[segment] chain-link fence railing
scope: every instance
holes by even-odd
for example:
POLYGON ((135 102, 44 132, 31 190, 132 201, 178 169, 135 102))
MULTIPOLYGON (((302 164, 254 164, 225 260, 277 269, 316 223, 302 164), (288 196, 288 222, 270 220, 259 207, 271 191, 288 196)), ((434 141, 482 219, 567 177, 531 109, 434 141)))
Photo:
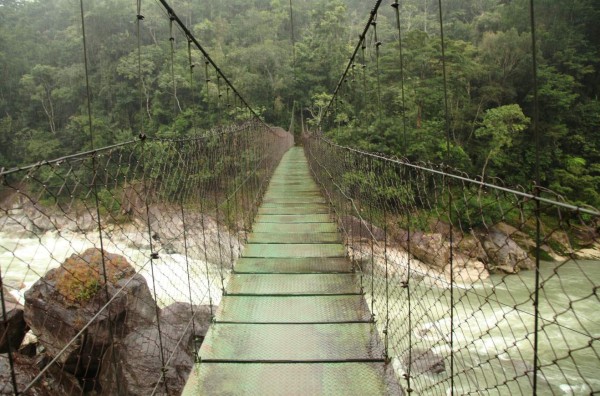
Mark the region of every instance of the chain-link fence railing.
POLYGON ((143 139, 2 173, 0 191, 0 249, 2 313, 0 320, 0 393, 77 394, 93 391, 103 394, 179 394, 195 358, 195 353, 212 319, 213 307, 219 302, 227 275, 241 250, 270 175, 283 154, 293 143, 291 135, 274 131, 257 121, 249 121, 239 125, 220 128, 202 137, 177 140, 143 139))
POLYGON ((382 351, 403 377, 405 389, 420 394, 591 394, 600 391, 600 323, 598 319, 600 274, 599 212, 594 209, 571 206, 549 191, 539 190, 532 192, 505 188, 498 179, 490 185, 438 167, 417 165, 340 146, 322 137, 307 137, 305 147, 312 171, 335 210, 346 243, 348 255, 362 274, 362 286, 383 340, 382 351))

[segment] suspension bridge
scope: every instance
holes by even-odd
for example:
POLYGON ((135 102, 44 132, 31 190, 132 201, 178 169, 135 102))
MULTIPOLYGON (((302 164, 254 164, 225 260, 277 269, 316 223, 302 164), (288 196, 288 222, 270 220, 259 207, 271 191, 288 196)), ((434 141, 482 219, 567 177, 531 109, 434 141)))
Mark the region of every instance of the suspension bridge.
POLYGON ((311 176, 302 149, 292 148, 284 156, 271 181, 242 257, 237 263, 211 329, 198 354, 200 362, 192 373, 183 394, 237 393, 256 394, 398 394, 400 389, 390 372, 391 381, 386 381, 385 358, 377 345, 381 343, 360 288, 360 283, 348 260, 335 223, 331 221, 326 203, 311 176))
MULTIPOLYGON (((194 136, 168 138, 147 134, 143 123, 136 138, 103 148, 94 147, 93 88, 86 79, 91 150, 0 172, 0 247, 2 320, 0 326, 0 393, 9 394, 313 395, 480 394, 592 394, 600 391, 600 327, 596 314, 600 302, 597 229, 600 213, 593 208, 572 204, 538 185, 530 190, 503 185, 502 181, 474 178, 446 165, 421 164, 341 145, 325 137, 327 130, 339 126, 344 105, 363 106, 366 99, 354 92, 357 68, 378 75, 380 42, 377 30, 381 1, 376 1, 349 61, 312 132, 303 126, 297 135, 265 124, 167 1, 160 0, 161 20, 168 23, 173 98, 177 97, 174 44, 187 42, 190 88, 204 88, 217 122, 205 129, 193 124, 194 136), (203 72, 192 60, 195 50, 204 62, 203 72), (367 65, 365 49, 373 52, 375 61, 367 65)), ((88 71, 84 4, 80 1, 85 75, 88 71)), ((139 55, 140 114, 146 114, 142 61, 139 55)), ((137 35, 148 21, 137 1, 137 35)), ((379 78, 368 80, 379 104, 379 78)), ((445 88, 444 41, 442 28, 441 49, 445 88)), ((398 55, 402 66, 400 25, 398 29, 398 55)), ((445 97, 447 135, 449 140, 448 103, 445 97)))

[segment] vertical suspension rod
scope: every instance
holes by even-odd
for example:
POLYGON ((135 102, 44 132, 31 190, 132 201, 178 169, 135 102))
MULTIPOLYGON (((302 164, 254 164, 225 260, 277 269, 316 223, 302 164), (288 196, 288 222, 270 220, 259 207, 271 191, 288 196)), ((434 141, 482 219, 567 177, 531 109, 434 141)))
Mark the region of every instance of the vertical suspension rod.
MULTIPOLYGON (((102 276, 104 284, 104 291, 107 304, 110 300, 110 294, 108 288, 108 279, 104 246, 104 240, 102 232, 102 225, 100 209, 100 200, 98 194, 98 188, 96 183, 97 167, 96 153, 91 155, 93 176, 92 181, 92 188, 96 212, 96 220, 99 239, 101 259, 101 264, 103 273, 102 276)), ((95 147, 93 124, 91 105, 91 92, 89 78, 89 64, 86 35, 84 7, 83 0, 80 0, 80 13, 82 33, 82 40, 84 64, 86 91, 86 104, 90 143, 92 151, 95 147)), ((109 339, 114 346, 114 338, 112 324, 112 316, 110 304, 107 308, 109 326, 108 327, 109 339)), ((114 348, 111 352, 111 363, 116 371, 117 363, 114 348)), ((117 391, 120 392, 120 382, 117 377, 116 383, 117 391)))
MULTIPOLYGON (((534 121, 533 126, 535 150, 535 184, 534 197, 539 198, 541 182, 540 169, 540 144, 539 121, 538 80, 537 82, 537 50, 535 20, 535 13, 534 0, 529 0, 531 32, 533 92, 534 98, 534 121)), ((541 222, 540 218, 541 212, 541 203, 538 198, 535 201, 536 235, 535 272, 534 307, 534 345, 532 391, 533 395, 537 395, 538 380, 537 376, 539 369, 539 357, 538 353, 539 343, 539 321, 540 317, 539 306, 540 272, 541 234, 541 222)))
POLYGON ((207 61, 211 64, 217 73, 240 99, 241 102, 245 105, 255 118, 261 121, 264 125, 268 127, 254 110, 243 97, 227 77, 212 59, 208 53, 198 41, 189 29, 176 14, 173 9, 166 0, 159 0, 167 12, 181 28, 190 41, 191 40, 197 48, 203 55, 207 61))
MULTIPOLYGON (((444 176, 446 187, 447 185, 448 201, 449 235, 449 256, 450 278, 450 393, 454 396, 454 353, 453 349, 454 345, 454 276, 453 253, 453 218, 452 214, 453 200, 450 179, 448 176, 444 176)), ((442 65, 443 84, 444 106, 445 121, 446 143, 446 157, 447 165, 450 165, 451 161, 450 127, 449 118, 447 80, 445 48, 445 43, 443 23, 442 0, 438 0, 438 11, 440 30, 442 65)))
MULTIPOLYGON (((359 35, 360 39, 354 50, 346 67, 339 80, 330 100, 323 113, 322 120, 326 116, 334 101, 334 99, 337 95, 339 90, 345 79, 358 52, 362 48, 362 43, 365 39, 367 33, 371 25, 377 14, 377 12, 383 0, 377 0, 371 12, 368 20, 360 36, 359 35)), ((321 126, 319 123, 318 130, 321 126)))
POLYGON ((404 58, 402 46, 402 33, 400 17, 400 6, 397 0, 391 5, 395 10, 396 22, 398 34, 398 43, 400 70, 401 98, 402 102, 401 113, 403 121, 403 156, 406 157, 407 155, 408 144, 407 143, 407 121, 406 116, 405 93, 405 89, 404 62, 404 58))

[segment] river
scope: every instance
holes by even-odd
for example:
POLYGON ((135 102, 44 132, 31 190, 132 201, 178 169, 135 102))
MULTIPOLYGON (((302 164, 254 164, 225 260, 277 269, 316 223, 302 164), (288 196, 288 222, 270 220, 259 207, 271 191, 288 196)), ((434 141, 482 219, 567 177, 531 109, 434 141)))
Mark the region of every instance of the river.
MULTIPOLYGON (((454 386, 456 394, 484 394, 488 395, 531 394, 531 374, 525 373, 532 370, 534 333, 533 296, 536 272, 523 270, 519 275, 492 275, 489 279, 467 286, 454 288, 455 307, 452 346, 454 353, 454 386)), ((540 274, 542 288, 540 292, 539 353, 541 368, 538 377, 538 394, 584 395, 600 390, 600 302, 597 287, 600 283, 600 261, 569 261, 565 263, 542 263, 540 274)), ((448 394, 450 389, 449 373, 450 339, 450 290, 417 279, 411 283, 412 349, 431 350, 445 358, 445 371, 438 374, 413 373, 412 386, 418 394, 448 394)), ((19 288, 14 293, 23 301, 23 292, 50 269, 59 265, 70 255, 98 244, 96 233, 84 234, 48 232, 37 238, 26 238, 0 233, 0 263, 5 284, 19 288)), ((154 260, 155 283, 152 281, 148 250, 104 240, 107 251, 124 255, 136 269, 145 276, 151 289, 155 284, 159 305, 164 307, 175 301, 190 301, 187 283, 187 264, 194 280, 192 301, 197 304, 208 303, 209 291, 215 305, 220 301, 220 276, 218 266, 208 263, 211 285, 206 282, 205 261, 186 258, 182 255, 160 253, 160 260, 154 260)), ((390 343, 393 355, 400 355, 407 350, 408 308, 405 290, 392 285, 390 305, 390 343)), ((398 370, 402 370, 396 359, 398 370)))
MULTIPOLYGON (((454 287, 454 301, 453 336, 451 341, 450 291, 423 281, 411 281, 411 293, 412 351, 433 351, 444 360, 446 370, 438 374, 413 372, 411 387, 419 394, 450 394, 450 350, 454 350, 454 394, 483 394, 487 395, 532 394, 533 360, 535 326, 533 301, 535 281, 535 271, 523 271, 516 275, 493 275, 488 279, 474 284, 454 287)), ((538 324, 538 354, 540 368, 538 378, 538 395, 587 395, 600 391, 600 300, 598 295, 600 283, 600 261, 570 261, 563 263, 541 262, 539 302, 540 320, 538 324)), ((397 295, 390 287, 390 346, 392 355, 401 355, 408 350, 408 303, 406 292, 397 295)), ((396 365, 402 375, 401 365, 397 359, 396 365)))
MULTIPOLYGON (((169 254, 161 252, 158 259, 153 260, 154 283, 152 279, 152 269, 150 263, 150 250, 136 247, 122 241, 115 242, 105 237, 104 242, 106 251, 122 255, 131 263, 136 270, 145 277, 151 290, 156 286, 156 294, 159 306, 164 307, 176 301, 190 302, 190 293, 187 286, 188 266, 193 280, 192 299, 193 304, 209 304, 209 289, 213 304, 219 304, 221 291, 219 267, 208 262, 210 285, 205 274, 207 266, 204 260, 188 258, 181 254, 169 254)), ((62 231, 60 232, 46 232, 38 238, 26 238, 16 235, 0 233, 0 264, 4 283, 11 288, 13 293, 20 301, 24 303, 24 292, 50 269, 57 267, 68 257, 74 253, 99 245, 97 233, 81 234, 62 231)))

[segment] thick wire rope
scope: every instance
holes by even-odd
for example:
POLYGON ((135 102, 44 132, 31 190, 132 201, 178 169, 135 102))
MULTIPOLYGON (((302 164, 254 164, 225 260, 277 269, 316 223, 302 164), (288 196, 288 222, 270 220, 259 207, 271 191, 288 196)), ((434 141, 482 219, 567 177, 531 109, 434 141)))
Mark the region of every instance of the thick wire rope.
MULTIPOLYGON (((149 194, 149 190, 146 176, 143 180, 144 203, 146 218, 146 223, 150 254, 150 266, 154 301, 156 301, 155 308, 156 326, 157 326, 161 367, 162 371, 166 370, 161 327, 160 322, 160 309, 158 306, 158 300, 154 267, 154 260, 159 259, 158 253, 154 251, 153 236, 150 217, 149 194)), ((138 15, 137 19, 138 45, 138 64, 139 80, 143 88, 143 78, 141 66, 141 41, 140 22, 145 18, 141 15, 140 6, 141 1, 138 1, 138 15)), ((141 130, 140 132, 141 148, 142 166, 145 173, 147 164, 146 145, 147 141, 145 133, 143 131, 143 117, 140 117, 141 130)), ((165 390, 168 395, 168 385, 166 380, 163 380, 165 390)), ((161 374, 161 379, 163 378, 161 374)))
POLYGON ((379 121, 381 121, 382 113, 381 91, 380 62, 380 47, 382 44, 378 37, 377 28, 377 18, 378 14, 376 13, 374 18, 371 24, 373 27, 373 37, 375 49, 375 63, 376 85, 377 105, 379 121))
POLYGON ((292 0, 289 0, 289 9, 290 29, 290 33, 292 52, 292 71, 294 80, 296 80, 296 44, 295 33, 294 20, 293 7, 292 0))
MULTIPOLYGON (((192 295, 190 270, 187 237, 187 226, 184 207, 184 197, 182 193, 180 200, 184 243, 184 247, 188 285, 189 298, 190 302, 190 309, 192 320, 192 333, 194 338, 196 337, 194 304, 192 295)), ((193 86, 194 88, 193 71, 194 67, 191 54, 191 44, 188 39, 188 44, 187 48, 188 52, 188 61, 190 81, 190 89, 192 93, 192 105, 194 108, 194 103, 193 86)), ((197 355, 198 350, 196 342, 194 342, 194 356, 197 355)), ((192 128, 196 130, 195 117, 192 117, 192 128)), ((210 294, 210 287, 208 291, 210 294)))
POLYGON ((397 0, 391 5, 395 11, 397 31, 398 31, 398 46, 399 60, 400 74, 401 96, 401 100, 402 104, 401 109, 403 136, 403 156, 406 157, 408 148, 407 135, 407 122, 406 113, 405 90, 405 80, 404 59, 402 37, 402 32, 400 16, 400 5, 397 0))
POLYGON ((351 65, 353 64, 356 57, 360 49, 361 49, 367 33, 370 28, 372 22, 375 18, 378 10, 383 0, 377 0, 375 4, 373 9, 371 10, 369 18, 360 36, 360 39, 353 52, 347 65, 338 82, 336 87, 333 92, 332 96, 328 104, 324 109, 323 116, 319 122, 316 130, 321 130, 321 120, 325 118, 329 112, 331 107, 334 102, 336 97, 348 73, 351 69, 351 65))
POLYGON ((222 124, 222 118, 221 99, 222 95, 221 90, 221 77, 217 72, 217 85, 216 83, 217 89, 217 123, 218 125, 222 124))
MULTIPOLYGON (((408 338, 407 364, 405 377, 407 385, 407 392, 412 393, 411 382, 412 356, 412 312, 411 289, 411 246, 411 223, 410 218, 411 216, 409 206, 405 205, 405 211, 404 215, 406 219, 404 226, 406 230, 406 257, 407 263, 406 278, 402 286, 406 291, 406 295, 408 314, 408 330, 407 334, 408 338)), ((400 15, 400 3, 396 0, 391 6, 393 7, 396 19, 396 26, 398 34, 398 47, 400 74, 401 96, 401 110, 403 141, 403 157, 407 157, 408 148, 405 88, 404 60, 402 36, 402 29, 400 15)))
MULTIPOLYGON (((385 352, 384 356, 386 363, 390 361, 389 344, 389 325, 390 321, 389 302, 389 273, 388 250, 388 216, 387 205, 384 205, 383 210, 384 249, 385 277, 385 317, 384 338, 385 352)), ((384 163, 382 171, 385 173, 387 169, 387 163, 384 163)))
MULTIPOLYGON (((366 108, 367 104, 367 64, 366 53, 367 43, 366 38, 364 35, 361 39, 360 48, 361 57, 362 81, 362 90, 361 101, 363 112, 366 108)), ((362 123, 361 127, 367 129, 369 124, 367 117, 361 116, 362 123)))
POLYGON ((181 107, 177 95, 177 82, 176 82, 174 66, 175 62, 175 38, 173 34, 173 27, 174 17, 171 15, 169 15, 169 28, 170 54, 170 71, 172 83, 173 93, 173 104, 174 114, 177 115, 178 111, 181 112, 181 107))
MULTIPOLYGON (((449 229, 448 233, 449 243, 449 256, 450 278, 450 390, 451 394, 454 395, 454 367, 455 363, 454 344, 454 288, 453 225, 453 217, 452 213, 453 201, 450 179, 446 177, 447 195, 448 203, 447 205, 449 229)), ((442 0, 438 0, 438 10, 440 33, 442 64, 443 87, 444 107, 445 132, 446 136, 446 156, 447 166, 451 165, 450 123, 449 117, 448 98, 445 45, 442 0)))
MULTIPOLYGON (((110 294, 108 288, 108 276, 106 264, 100 207, 100 200, 98 194, 98 187, 96 182, 97 166, 96 155, 91 155, 93 176, 92 183, 92 187, 96 212, 96 221, 97 225, 101 256, 102 276, 104 283, 103 287, 105 295, 106 301, 110 301, 110 294)), ((85 24, 84 6, 83 0, 79 0, 82 35, 82 42, 84 63, 84 67, 86 90, 86 103, 87 117, 89 132, 90 145, 93 151, 95 146, 91 104, 91 89, 89 79, 89 65, 85 24)), ((107 307, 108 323, 108 332, 111 345, 114 345, 114 341, 112 311, 110 306, 107 307)), ((117 368, 116 355, 113 350, 111 354, 111 363, 116 373, 117 368)), ((120 389, 120 382, 117 377, 116 383, 118 392, 120 389)))
MULTIPOLYGON (((541 236, 541 211, 540 200, 535 200, 536 234, 535 263, 534 314, 533 377, 532 382, 533 394, 537 394, 538 380, 538 374, 540 367, 538 352, 539 344, 539 322, 540 312, 539 308, 540 276, 541 236)), ((530 0, 529 5, 531 34, 532 64, 533 93, 534 99, 534 120, 533 125, 535 152, 535 184, 534 195, 539 197, 541 184, 540 167, 540 144, 539 121, 539 103, 538 92, 537 69, 537 50, 534 0, 530 0)))
POLYGON ((140 125, 139 136, 145 136, 144 129, 144 113, 143 109, 144 95, 145 88, 144 87, 144 81, 142 71, 141 42, 141 23, 144 19, 144 17, 141 13, 141 4, 142 0, 137 0, 136 30, 137 42, 137 57, 138 77, 139 95, 140 121, 140 125))
POLYGON ((210 113, 211 108, 210 91, 210 81, 211 81, 209 77, 209 66, 210 62, 204 56, 204 74, 205 80, 205 99, 208 112, 210 113))
MULTIPOLYGON (((369 239, 370 243, 370 253, 371 275, 370 279, 371 299, 371 319, 374 323, 376 321, 375 306, 375 283, 374 274, 375 272, 374 267, 375 255, 374 250, 375 242, 376 238, 372 234, 369 239)), ((373 207, 372 199, 368 199, 368 211, 369 225, 370 233, 373 234, 373 207)), ((373 173, 373 158, 369 157, 367 160, 367 166, 369 178, 373 173)))
MULTIPOLYGON (((183 238, 186 271, 190 305, 190 318, 178 339, 175 346, 166 360, 163 368, 151 394, 152 395, 156 394, 157 391, 164 379, 167 371, 167 368, 182 342, 189 327, 192 326, 192 335, 195 339, 195 319, 196 313, 194 312, 191 285, 191 281, 189 261, 187 229, 187 224, 185 220, 184 206, 183 204, 186 199, 186 190, 184 190, 179 193, 179 199, 175 199, 175 201, 179 201, 180 212, 182 224, 182 231, 178 236, 183 238)), ((178 165, 182 167, 187 166, 189 170, 189 164, 186 164, 186 157, 183 148, 177 151, 178 165)), ((197 345, 195 341, 193 345, 195 357, 197 351, 197 345)), ((187 186, 187 178, 185 175, 182 184, 187 186)), ((181 148, 177 145, 174 145, 175 148, 181 148)), ((189 176, 192 172, 188 172, 189 176)), ((169 351, 167 348, 167 354, 169 351)))
MULTIPOLYGON (((219 262, 219 269, 221 285, 221 292, 223 296, 226 295, 225 282, 225 277, 223 265, 223 256, 221 247, 221 233, 220 228, 218 224, 220 217, 220 213, 219 196, 218 192, 219 188, 219 182, 216 178, 214 181, 214 192, 213 197, 214 199, 215 213, 217 225, 216 229, 217 233, 218 258, 219 262)), ((214 171, 217 172, 218 168, 217 159, 213 158, 212 161, 214 171)), ((222 144, 218 144, 217 147, 222 149, 222 144)), ((216 137, 221 138, 222 134, 216 137)), ((221 152, 219 156, 220 158, 222 153, 221 152)))
MULTIPOLYGON (((162 371, 166 370, 161 327, 160 322, 160 309, 158 306, 158 299, 154 266, 154 261, 159 259, 158 253, 154 251, 153 237, 150 215, 151 215, 149 203, 149 190, 146 177, 144 177, 143 185, 144 191, 144 203, 146 215, 146 224, 148 232, 148 238, 150 254, 150 266, 154 301, 156 301, 155 308, 156 323, 158 334, 161 365, 162 371)), ((146 139, 143 139, 141 148, 142 152, 142 156, 143 166, 147 165, 146 158, 146 139)), ((168 385, 166 380, 164 380, 165 391, 168 393, 168 385)))

